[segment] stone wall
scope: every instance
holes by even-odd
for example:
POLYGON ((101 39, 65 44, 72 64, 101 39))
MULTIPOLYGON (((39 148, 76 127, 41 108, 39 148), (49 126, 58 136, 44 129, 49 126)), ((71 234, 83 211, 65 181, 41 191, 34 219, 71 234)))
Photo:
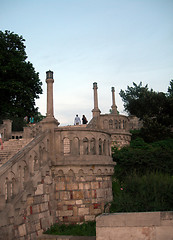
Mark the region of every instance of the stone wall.
POLYGON ((114 171, 114 167, 115 163, 112 161, 110 145, 110 134, 106 133, 103 131, 91 130, 84 127, 60 127, 55 130, 55 150, 56 158, 51 169, 54 178, 56 202, 55 203, 55 217, 56 221, 65 222, 81 222, 94 220, 97 215, 104 212, 104 208, 107 202, 112 201, 112 181, 111 177, 114 171))
POLYGON ((165 240, 173 240, 173 212, 142 212, 138 213, 125 213, 103 214, 96 218, 96 232, 97 240, 103 240, 107 239, 112 240, 165 240))
POLYGON ((71 166, 68 171, 67 171, 61 167, 61 171, 58 167, 54 171, 54 175, 56 190, 56 205, 55 209, 56 213, 56 219, 61 222, 66 222, 70 223, 88 221, 93 221, 97 215, 104 212, 104 208, 106 203, 112 201, 112 183, 111 176, 106 172, 101 173, 98 167, 93 165, 93 168, 88 166, 78 167, 71 166))

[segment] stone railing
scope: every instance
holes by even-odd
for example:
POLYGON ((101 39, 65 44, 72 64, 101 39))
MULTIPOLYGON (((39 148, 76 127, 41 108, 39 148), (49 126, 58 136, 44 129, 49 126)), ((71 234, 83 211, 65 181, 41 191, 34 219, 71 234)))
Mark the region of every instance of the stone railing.
POLYGON ((24 129, 23 136, 25 138, 33 138, 37 136, 38 134, 42 132, 42 123, 40 122, 32 124, 27 124, 27 126, 22 129, 24 129))
POLYGON ((0 227, 1 237, 8 240, 15 239, 23 239, 22 236, 27 236, 31 239, 36 239, 36 236, 42 233, 43 229, 46 229, 52 222, 52 218, 50 215, 49 205, 51 202, 49 192, 52 185, 52 180, 48 160, 47 162, 49 151, 49 130, 39 135, 6 163, 0 168, 0 227))
POLYGON ((103 240, 107 239, 112 240, 131 240, 129 239, 136 240, 150 240, 148 239, 155 240, 173 240, 173 212, 139 212, 137 213, 124 213, 102 214, 96 218, 96 232, 97 240, 103 240))
POLYGON ((111 157, 111 141, 110 134, 103 131, 91 130, 87 128, 75 127, 64 127, 60 127, 56 129, 56 133, 55 133, 58 137, 55 138, 59 141, 57 141, 56 152, 57 155, 61 154, 59 155, 66 157, 70 156, 74 156, 82 158, 83 156, 87 157, 92 156, 92 157, 97 155, 99 157, 104 156, 104 160, 106 156, 107 158, 111 157))

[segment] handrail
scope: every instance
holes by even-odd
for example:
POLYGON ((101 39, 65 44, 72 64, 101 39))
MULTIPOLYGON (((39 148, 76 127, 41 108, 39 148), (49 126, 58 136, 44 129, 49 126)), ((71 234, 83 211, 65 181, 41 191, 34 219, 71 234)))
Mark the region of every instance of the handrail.
POLYGON ((40 142, 40 140, 41 140, 51 131, 49 130, 44 131, 46 132, 41 133, 36 137, 28 144, 25 147, 12 157, 4 164, 0 167, 0 176, 6 172, 10 167, 11 169, 11 166, 17 162, 19 162, 21 158, 33 148, 33 146, 38 145, 36 144, 40 142))

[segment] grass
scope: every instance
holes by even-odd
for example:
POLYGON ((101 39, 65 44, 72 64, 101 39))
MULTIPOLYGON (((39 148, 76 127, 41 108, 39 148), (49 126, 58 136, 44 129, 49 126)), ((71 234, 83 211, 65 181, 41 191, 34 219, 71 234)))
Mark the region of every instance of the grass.
POLYGON ((64 235, 81 236, 96 236, 96 222, 94 221, 90 221, 90 222, 79 224, 68 224, 70 225, 63 224, 59 224, 57 223, 53 225, 45 232, 44 232, 45 234, 60 235, 64 235))

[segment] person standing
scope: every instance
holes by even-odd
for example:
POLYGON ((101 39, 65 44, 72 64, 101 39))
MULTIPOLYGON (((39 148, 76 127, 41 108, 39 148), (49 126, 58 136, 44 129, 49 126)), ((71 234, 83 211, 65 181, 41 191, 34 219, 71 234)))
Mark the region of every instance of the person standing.
POLYGON ((30 123, 33 124, 34 123, 34 119, 32 115, 30 118, 30 123))
POLYGON ((1 150, 3 150, 3 145, 2 136, 0 132, 0 138, 1 150))
POLYGON ((84 114, 82 118, 82 123, 85 124, 87 124, 88 121, 87 120, 84 114))
POLYGON ((74 125, 80 125, 81 123, 81 121, 78 115, 77 114, 74 120, 74 125))

